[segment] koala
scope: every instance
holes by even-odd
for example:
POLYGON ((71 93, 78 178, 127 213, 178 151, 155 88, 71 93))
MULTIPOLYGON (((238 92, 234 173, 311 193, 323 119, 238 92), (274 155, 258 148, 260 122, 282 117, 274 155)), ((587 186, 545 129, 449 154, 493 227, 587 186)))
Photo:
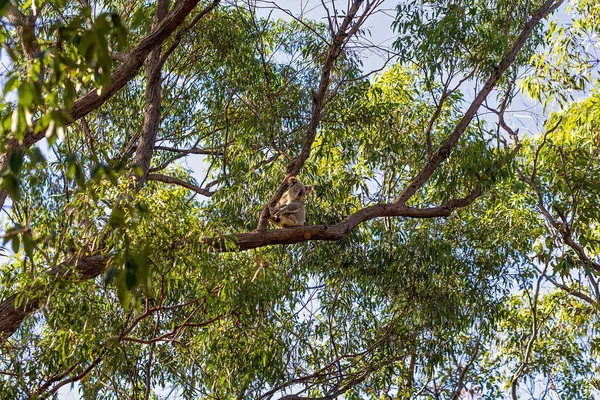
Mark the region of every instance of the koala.
POLYGON ((305 186, 294 177, 290 177, 288 180, 288 189, 281 198, 276 207, 269 207, 270 216, 270 221, 278 227, 285 228, 299 226, 303 226, 305 221, 305 211, 303 199, 313 190, 312 186, 305 186))

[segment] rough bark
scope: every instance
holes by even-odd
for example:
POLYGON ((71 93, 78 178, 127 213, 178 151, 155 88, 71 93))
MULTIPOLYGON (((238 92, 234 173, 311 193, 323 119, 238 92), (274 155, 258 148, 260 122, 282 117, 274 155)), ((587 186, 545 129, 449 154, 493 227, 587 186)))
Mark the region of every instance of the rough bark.
MULTIPOLYGON (((152 50, 145 61, 146 78, 145 107, 141 138, 133 160, 133 164, 139 166, 143 173, 138 179, 138 187, 142 186, 147 177, 160 124, 160 114, 161 92, 162 85, 161 76, 162 78, 160 60, 162 47, 159 45, 152 50)), ((154 18, 152 28, 155 29, 168 12, 170 0, 158 0, 157 9, 154 18)))

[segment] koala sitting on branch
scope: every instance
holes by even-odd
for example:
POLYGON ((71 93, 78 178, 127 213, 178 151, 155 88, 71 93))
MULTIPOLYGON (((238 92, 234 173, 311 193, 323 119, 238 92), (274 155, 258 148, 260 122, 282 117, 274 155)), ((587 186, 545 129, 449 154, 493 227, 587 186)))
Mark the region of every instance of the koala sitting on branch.
POLYGON ((304 198, 313 190, 312 186, 305 186, 294 177, 290 177, 288 180, 288 189, 281 198, 276 207, 269 207, 270 216, 269 220, 278 227, 285 228, 300 226, 303 226, 305 221, 305 215, 304 198))

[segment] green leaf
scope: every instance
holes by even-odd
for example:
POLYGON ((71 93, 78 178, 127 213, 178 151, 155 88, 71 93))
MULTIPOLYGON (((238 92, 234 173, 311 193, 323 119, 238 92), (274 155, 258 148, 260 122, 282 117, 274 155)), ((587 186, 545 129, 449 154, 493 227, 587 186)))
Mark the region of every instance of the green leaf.
POLYGON ((10 92, 16 88, 18 82, 18 78, 16 75, 12 75, 6 82, 4 86, 4 96, 5 96, 10 92))
POLYGON ((10 1, 8 0, 0 0, 0 16, 3 16, 8 8, 8 6, 10 3, 10 1))
POLYGON ((123 308, 126 309, 128 308, 131 300, 131 294, 127 287, 125 283, 125 276, 124 271, 120 271, 117 277, 116 283, 117 287, 117 295, 120 303, 123 308))
POLYGON ((14 253, 18 253, 20 246, 20 240, 19 235, 13 235, 11 238, 11 242, 12 250, 14 253))
POLYGON ((137 275, 136 270, 130 268, 126 268, 125 271, 125 283, 128 290, 132 290, 136 287, 138 283, 138 279, 137 275))
POLYGON ((122 225, 125 221, 125 212, 123 208, 119 206, 117 206, 112 210, 111 215, 109 219, 109 224, 113 227, 117 227, 122 225))
POLYGON ((16 201, 20 199, 20 193, 21 193, 19 180, 12 174, 9 174, 2 177, 2 184, 7 191, 13 201, 16 201))
POLYGON ((63 93, 63 99, 65 106, 65 107, 68 111, 71 107, 76 97, 75 87, 74 86, 70 79, 66 79, 64 83, 65 89, 63 93))
POLYGON ((24 106, 22 107, 27 107, 31 106, 35 97, 35 89, 32 83, 25 81, 21 83, 18 91, 18 95, 19 105, 24 106))
POLYGON ((38 147, 35 147, 31 149, 30 154, 30 158, 33 165, 40 163, 44 163, 47 161, 46 160, 41 151, 38 147))
POLYGON ((145 21, 147 17, 146 18, 146 13, 144 7, 139 7, 135 11, 130 24, 130 29, 135 30, 141 26, 145 21))
POLYGON ((139 166, 136 165, 132 167, 132 169, 135 175, 139 178, 143 176, 144 174, 143 169, 139 166))
POLYGON ((104 284, 107 285, 109 284, 116 278, 119 271, 118 270, 115 266, 111 264, 107 269, 104 276, 104 284))
POLYGON ((15 175, 19 174, 23 165, 23 154, 22 152, 17 150, 12 153, 10 157, 9 163, 10 169, 15 175))
POLYGON ((33 255, 34 245, 34 241, 32 237, 31 232, 25 232, 22 236, 22 240, 25 254, 32 259, 33 255))

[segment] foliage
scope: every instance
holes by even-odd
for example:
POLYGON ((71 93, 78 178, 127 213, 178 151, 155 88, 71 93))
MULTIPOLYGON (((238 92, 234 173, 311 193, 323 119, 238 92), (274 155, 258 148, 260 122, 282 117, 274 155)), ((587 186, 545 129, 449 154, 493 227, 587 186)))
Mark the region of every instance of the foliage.
MULTIPOLYGON (((402 1, 396 6, 394 48, 401 53, 386 70, 371 77, 363 75, 358 49, 367 34, 363 25, 382 2, 352 2, 338 20, 278 19, 245 2, 221 4, 200 2, 157 44, 143 46, 169 24, 153 19, 165 2, 37 1, 6 3, 0 31, 5 46, 4 97, 0 105, 0 157, 5 221, 3 261, 0 270, 0 392, 2 398, 52 398, 69 386, 83 398, 161 398, 175 394, 188 398, 340 398, 546 398, 557 392, 561 398, 592 398, 600 393, 598 330, 600 254, 600 135, 600 98, 593 52, 583 38, 599 31, 598 5, 592 0, 571 3, 573 25, 547 20, 538 10, 552 11, 553 1, 402 1), (255 232, 261 212, 296 165, 302 182, 314 185, 316 193, 306 200, 308 227, 255 232), (510 127, 513 98, 524 93, 539 102, 559 98, 561 109, 544 111, 547 121, 533 134, 523 134, 510 127), (536 14, 542 16, 510 65, 500 66, 536 14), (150 137, 150 168, 134 163, 150 137), (249 250, 239 251, 242 239, 263 240, 249 250), (500 82, 483 85, 498 72, 500 82), (153 131, 152 109, 160 111, 153 131), (405 203, 397 199, 415 187, 405 203)), ((168 10, 172 16, 192 0, 178 0, 168 10)))

